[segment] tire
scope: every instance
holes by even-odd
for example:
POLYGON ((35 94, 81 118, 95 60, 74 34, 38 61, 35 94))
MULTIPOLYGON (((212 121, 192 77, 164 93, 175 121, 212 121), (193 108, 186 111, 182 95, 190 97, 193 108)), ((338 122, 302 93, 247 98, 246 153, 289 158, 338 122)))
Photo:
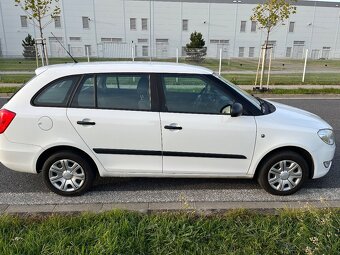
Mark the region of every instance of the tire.
POLYGON ((307 179, 309 170, 308 165, 305 159, 299 154, 295 152, 291 151, 281 151, 270 156, 262 165, 259 170, 258 181, 262 188, 271 194, 275 195, 279 195, 283 196, 292 194, 298 191, 302 186, 305 180, 307 179))
POLYGON ((78 154, 71 151, 64 151, 62 152, 58 152, 50 156, 44 163, 42 172, 45 185, 52 191, 60 195, 65 196, 77 196, 82 194, 86 192, 92 185, 95 178, 95 173, 92 168, 90 163, 78 154))

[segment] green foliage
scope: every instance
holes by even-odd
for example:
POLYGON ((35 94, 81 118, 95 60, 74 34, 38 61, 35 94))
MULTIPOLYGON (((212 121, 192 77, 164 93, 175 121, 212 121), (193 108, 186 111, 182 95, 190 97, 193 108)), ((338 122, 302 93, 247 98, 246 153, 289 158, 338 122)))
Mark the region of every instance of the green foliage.
POLYGON ((28 36, 23 40, 22 41, 22 46, 24 47, 23 56, 26 58, 34 58, 36 57, 35 42, 35 41, 29 33, 28 36))
POLYGON ((191 33, 190 39, 190 43, 186 44, 186 47, 189 48, 203 48, 205 45, 205 39, 204 41, 202 33, 198 32, 194 31, 196 32, 191 33))
POLYGON ((0 254, 64 254, 158 254, 202 254, 206 255, 213 254, 337 254, 340 249, 339 234, 340 220, 338 209, 323 209, 287 210, 278 211, 274 214, 264 214, 251 212, 243 210, 231 211, 225 214, 207 216, 191 213, 154 213, 150 215, 129 212, 115 211, 99 214, 85 214, 78 216, 67 215, 26 217, 0 216, 0 254))
POLYGON ((204 55, 205 57, 207 49, 205 46, 204 48, 205 42, 204 38, 203 40, 203 36, 200 32, 196 32, 196 31, 192 33, 191 34, 190 39, 190 43, 186 44, 186 48, 187 60, 197 62, 202 62, 204 59, 204 55))
MULTIPOLYGON (((291 4, 285 0, 267 0, 262 4, 258 4, 253 10, 253 14, 250 19, 253 21, 256 21, 260 29, 265 29, 269 33, 275 27, 280 24, 285 20, 289 18, 291 14, 296 14, 296 7, 291 4)), ((294 0, 291 2, 295 2, 294 0)))
POLYGON ((57 3, 60 1, 58 0, 14 0, 16 4, 14 5, 19 6, 28 14, 28 19, 34 19, 38 21, 45 17, 49 15, 53 18, 59 14, 60 14, 60 9, 57 5, 52 9, 51 10, 51 6, 53 2, 57 3))

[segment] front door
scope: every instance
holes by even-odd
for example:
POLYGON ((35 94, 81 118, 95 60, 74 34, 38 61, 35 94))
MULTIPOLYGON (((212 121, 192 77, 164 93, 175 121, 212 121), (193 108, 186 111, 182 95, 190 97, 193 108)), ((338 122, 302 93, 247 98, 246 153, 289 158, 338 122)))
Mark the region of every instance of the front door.
POLYGON ((146 74, 98 74, 96 75, 89 75, 84 77, 76 92, 70 107, 67 111, 67 115, 73 126, 88 146, 95 154, 107 171, 121 174, 146 173, 161 173, 162 165, 161 138, 159 112, 152 112, 150 82, 150 77, 146 74))
POLYGON ((251 163, 255 143, 256 131, 256 125, 254 116, 245 116, 233 117, 221 113, 222 108, 227 105, 232 105, 236 100, 232 95, 211 80, 206 77, 198 75, 168 75, 166 74, 162 76, 161 81, 164 92, 167 112, 160 112, 161 119, 163 150, 163 172, 166 174, 188 174, 204 176, 204 175, 233 176, 245 176, 251 163))

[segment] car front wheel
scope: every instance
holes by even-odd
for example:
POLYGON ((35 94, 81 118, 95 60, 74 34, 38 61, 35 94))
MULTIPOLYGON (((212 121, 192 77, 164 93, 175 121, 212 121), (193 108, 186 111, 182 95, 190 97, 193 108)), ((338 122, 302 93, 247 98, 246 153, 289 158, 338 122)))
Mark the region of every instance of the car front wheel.
POLYGON ((52 155, 48 158, 44 164, 43 169, 43 175, 44 181, 47 187, 52 191, 60 195, 65 196, 72 196, 81 195, 91 187, 94 179, 95 175, 88 161, 83 158, 77 154, 73 152, 66 151, 64 152, 59 152, 52 155))
POLYGON ((258 181, 261 186, 268 192, 275 195, 289 195, 294 193, 300 189, 308 175, 308 165, 305 159, 299 154, 295 152, 291 151, 282 151, 273 155, 261 166, 260 171, 258 177, 258 181))

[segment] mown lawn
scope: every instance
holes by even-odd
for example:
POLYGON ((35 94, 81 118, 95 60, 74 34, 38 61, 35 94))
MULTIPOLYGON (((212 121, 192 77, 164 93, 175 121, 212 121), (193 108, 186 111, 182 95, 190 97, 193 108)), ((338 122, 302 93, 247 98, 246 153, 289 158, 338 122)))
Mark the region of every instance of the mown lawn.
MULTIPOLYGON (((270 81, 270 85, 332 85, 340 85, 340 73, 314 73, 310 74, 306 74, 305 82, 303 83, 301 82, 302 76, 298 74, 283 74, 281 75, 277 74, 271 75, 270 81)), ((222 76, 237 85, 254 85, 255 79, 255 74, 237 74, 230 73, 226 74, 222 74, 222 76)), ((0 74, 0 83, 15 83, 22 84, 26 82, 32 78, 35 74, 0 74)), ((264 79, 264 85, 266 82, 264 79)))
POLYGON ((309 209, 304 211, 298 210, 282 210, 274 214, 268 214, 245 211, 231 211, 227 214, 204 216, 197 213, 154 213, 150 215, 120 211, 115 211, 99 214, 85 214, 76 216, 68 215, 62 215, 43 217, 24 217, 0 216, 0 254, 10 255, 15 254, 116 254, 191 254, 281 254, 339 254, 340 246, 339 232, 340 224, 340 209, 322 209, 324 210, 309 209))
MULTIPOLYGON (((0 71, 34 71, 36 68, 36 59, 12 58, 0 58, 0 71)), ((257 71, 258 59, 256 58, 234 58, 230 59, 222 59, 222 71, 257 71)), ((304 64, 304 59, 272 59, 272 70, 277 71, 289 71, 302 73, 304 64)), ((307 65, 307 71, 327 71, 338 72, 340 69, 340 60, 308 60, 307 65)), ((184 57, 179 59, 179 63, 184 63, 203 66, 211 69, 215 71, 219 69, 219 59, 205 59, 200 63, 188 61, 184 57)), ((49 58, 49 64, 73 63, 72 58, 49 58)), ((127 59, 103 58, 91 58, 90 62, 99 61, 131 61, 131 58, 127 59)), ((166 59, 154 59, 151 61, 166 62, 176 62, 176 58, 170 58, 166 59)), ((150 61, 150 58, 136 58, 136 61, 150 61)), ((87 62, 87 58, 76 58, 78 62, 87 62)))

